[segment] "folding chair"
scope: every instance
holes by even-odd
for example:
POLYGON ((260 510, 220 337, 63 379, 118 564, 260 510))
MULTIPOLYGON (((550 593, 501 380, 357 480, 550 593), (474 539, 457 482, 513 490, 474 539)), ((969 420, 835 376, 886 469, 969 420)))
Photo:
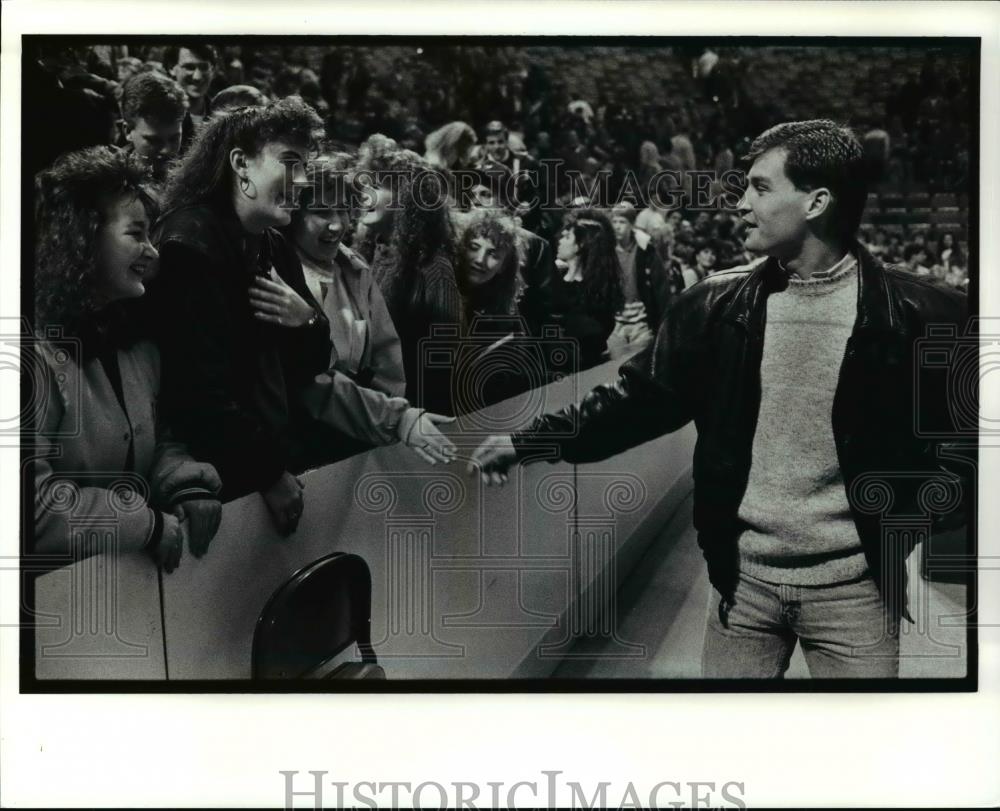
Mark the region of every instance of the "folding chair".
POLYGON ((385 674, 372 649, 370 635, 371 601, 371 577, 368 564, 358 555, 337 552, 302 567, 272 594, 259 617, 254 634, 252 653, 252 678, 257 679, 385 679, 385 674), (336 658, 355 641, 362 657, 360 662, 347 662, 337 665, 336 658))

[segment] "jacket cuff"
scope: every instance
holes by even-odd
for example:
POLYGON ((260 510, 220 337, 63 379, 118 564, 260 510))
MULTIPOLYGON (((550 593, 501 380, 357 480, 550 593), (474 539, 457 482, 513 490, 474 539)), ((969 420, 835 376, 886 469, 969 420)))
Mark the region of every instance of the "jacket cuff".
POLYGON ((529 430, 512 433, 510 437, 518 462, 524 463, 533 461, 544 460, 554 463, 562 460, 562 446, 554 439, 548 439, 541 435, 535 433, 529 430), (558 446, 558 452, 553 453, 553 446, 558 446))
POLYGON ((188 501, 199 500, 206 500, 221 501, 215 492, 203 488, 192 487, 182 489, 173 494, 167 504, 172 507, 188 501))

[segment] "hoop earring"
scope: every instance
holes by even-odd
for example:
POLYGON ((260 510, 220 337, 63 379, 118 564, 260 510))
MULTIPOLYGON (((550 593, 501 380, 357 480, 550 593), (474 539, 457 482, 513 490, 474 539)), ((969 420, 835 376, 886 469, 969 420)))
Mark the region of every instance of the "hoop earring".
POLYGON ((243 178, 241 177, 239 181, 239 187, 242 194, 249 199, 253 200, 257 198, 257 190, 254 183, 247 178, 243 178), (251 186, 253 190, 251 194, 251 186))

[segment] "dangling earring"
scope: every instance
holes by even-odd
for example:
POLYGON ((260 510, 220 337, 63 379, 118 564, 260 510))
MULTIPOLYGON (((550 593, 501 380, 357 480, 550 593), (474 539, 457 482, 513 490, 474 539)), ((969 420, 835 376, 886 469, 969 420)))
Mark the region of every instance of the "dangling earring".
POLYGON ((249 178, 241 177, 239 181, 239 187, 242 194, 249 199, 253 200, 257 198, 257 191, 255 186, 249 178), (252 194, 250 190, 251 186, 253 189, 252 194))

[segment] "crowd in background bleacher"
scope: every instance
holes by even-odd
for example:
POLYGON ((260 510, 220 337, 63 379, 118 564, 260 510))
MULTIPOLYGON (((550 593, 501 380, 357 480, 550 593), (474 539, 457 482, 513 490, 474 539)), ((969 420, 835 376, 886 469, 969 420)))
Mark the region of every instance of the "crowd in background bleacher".
MULTIPOLYGON (((537 161, 556 160, 581 173, 592 204, 608 208, 621 197, 623 179, 629 170, 641 179, 659 170, 723 172, 735 165, 752 137, 778 121, 828 116, 854 126, 872 157, 873 189, 863 239, 885 258, 902 262, 906 246, 923 242, 928 250, 925 265, 956 284, 967 268, 968 252, 969 94, 969 61, 959 52, 873 47, 759 47, 693 43, 680 47, 592 47, 386 46, 248 45, 240 43, 216 47, 209 97, 235 85, 253 88, 269 100, 298 94, 322 115, 331 144, 349 151, 377 132, 422 155, 427 137, 450 122, 466 122, 476 134, 493 119, 507 124, 512 147, 537 161), (958 250, 941 257, 941 242, 948 234, 958 250), (605 172, 608 184, 585 184, 605 172)), ((167 72, 169 46, 160 43, 50 49, 44 56, 47 84, 61 79, 64 91, 52 101, 85 108, 87 122, 72 133, 50 133, 34 146, 35 171, 55 158, 54 151, 92 141, 104 129, 108 141, 118 140, 116 100, 127 77, 141 71, 167 72)), ((704 246, 712 249, 715 270, 738 265, 750 258, 742 249, 735 215, 698 211, 689 206, 673 217, 641 216, 664 261, 676 262, 702 276, 694 257, 704 246)), ((532 230, 552 241, 575 190, 564 179, 546 191, 550 209, 528 223, 532 230)), ((482 158, 482 138, 467 156, 471 166, 482 158)), ((639 209, 651 202, 632 193, 639 209)))

